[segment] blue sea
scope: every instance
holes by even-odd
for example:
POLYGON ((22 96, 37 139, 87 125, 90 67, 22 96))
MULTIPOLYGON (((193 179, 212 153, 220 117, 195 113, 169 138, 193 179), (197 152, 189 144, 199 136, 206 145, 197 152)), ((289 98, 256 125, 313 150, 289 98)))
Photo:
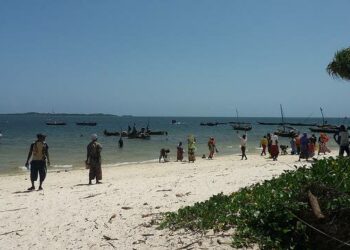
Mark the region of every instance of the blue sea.
MULTIPOLYGON (((103 146, 102 157, 104 165, 114 167, 131 163, 153 161, 157 160, 161 148, 169 148, 171 160, 176 159, 176 146, 181 140, 184 144, 185 150, 187 146, 186 139, 189 134, 195 135, 197 142, 197 156, 208 155, 207 142, 210 136, 215 137, 219 155, 237 154, 240 150, 237 134, 230 125, 220 125, 212 127, 200 126, 200 122, 225 122, 236 121, 236 118, 222 117, 141 117, 101 115, 18 114, 14 115, 0 115, 0 130, 2 134, 0 141, 0 173, 12 173, 24 171, 24 166, 30 145, 36 138, 36 133, 43 133, 47 135, 46 141, 49 146, 51 164, 50 169, 60 169, 83 168, 86 155, 86 147, 90 140, 90 134, 98 133, 99 141, 103 146), (103 130, 114 131, 127 130, 128 124, 132 127, 135 122, 137 129, 148 126, 153 131, 163 130, 168 132, 168 136, 151 136, 151 140, 128 139, 124 137, 124 145, 122 149, 118 148, 119 137, 107 137, 103 135, 103 130), (49 126, 45 123, 51 120, 67 122, 67 126, 49 126), (98 122, 97 127, 77 126, 75 122, 98 122), (172 124, 172 120, 176 120, 177 124, 172 124)), ((277 126, 266 126, 258 125, 256 121, 267 122, 280 122, 281 118, 240 118, 240 121, 251 122, 253 127, 248 133, 248 155, 260 151, 259 142, 262 136, 269 132, 274 132, 277 126)), ((322 123, 322 118, 284 118, 288 122, 322 123)), ((348 124, 344 118, 329 118, 327 123, 334 124, 348 124)), ((296 127, 301 132, 307 132, 311 134, 308 127, 296 127)), ((289 138, 280 138, 281 144, 289 145, 289 138)), ((331 140, 329 147, 337 148, 335 142, 331 140)))

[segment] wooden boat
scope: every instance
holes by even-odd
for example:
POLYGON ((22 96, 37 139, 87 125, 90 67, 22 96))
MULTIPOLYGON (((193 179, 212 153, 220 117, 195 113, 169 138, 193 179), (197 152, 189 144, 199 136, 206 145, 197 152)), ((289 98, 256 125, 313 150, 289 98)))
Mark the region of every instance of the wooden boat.
POLYGON ((335 133, 339 132, 339 128, 329 127, 330 128, 325 127, 321 128, 323 127, 313 127, 315 128, 310 128, 308 129, 312 132, 321 133, 335 133))
POLYGON ((246 131, 250 131, 252 128, 251 124, 250 123, 242 122, 239 121, 238 111, 236 108, 237 123, 233 125, 231 125, 234 130, 246 131))
POLYGON ((252 127, 251 125, 243 124, 234 124, 236 125, 231 125, 234 130, 249 131, 253 128, 252 127))
POLYGON ((119 136, 121 135, 123 137, 128 137, 128 133, 125 131, 120 132, 122 133, 118 132, 110 132, 106 130, 104 130, 104 135, 107 136, 119 136))
POLYGON ((284 120, 284 115, 282 105, 280 104, 281 117, 282 119, 281 127, 278 128, 275 132, 275 134, 281 137, 289 137, 291 138, 296 136, 300 133, 296 129, 290 126, 287 126, 284 120))
POLYGON ((320 109, 322 117, 322 125, 316 125, 315 127, 311 128, 309 128, 310 131, 320 133, 335 133, 339 132, 339 126, 335 125, 329 124, 327 122, 324 118, 323 110, 320 106, 320 109))
POLYGON ((151 135, 168 135, 168 132, 166 131, 148 131, 148 134, 151 135))
POLYGON ((315 123, 286 123, 287 125, 294 126, 317 126, 317 124, 315 123))
POLYGON ((98 124, 95 122, 76 122, 76 125, 81 126, 95 126, 98 124))
POLYGON ((297 130, 292 127, 286 126, 281 126, 283 127, 279 128, 275 131, 276 135, 280 136, 281 137, 286 137, 291 138, 295 137, 299 134, 297 130))
POLYGON ((266 122, 258 122, 258 124, 263 125, 280 125, 278 126, 284 125, 284 123, 280 123, 266 122))
POLYGON ((65 122, 55 121, 50 121, 45 123, 47 124, 45 125, 50 125, 53 126, 51 125, 56 126, 63 126, 67 124, 65 122))

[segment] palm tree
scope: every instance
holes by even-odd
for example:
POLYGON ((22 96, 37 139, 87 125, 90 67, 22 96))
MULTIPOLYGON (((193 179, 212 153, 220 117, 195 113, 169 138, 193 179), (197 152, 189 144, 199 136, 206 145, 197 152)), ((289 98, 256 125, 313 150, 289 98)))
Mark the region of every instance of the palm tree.
POLYGON ((334 77, 339 78, 350 81, 350 47, 336 52, 332 62, 328 63, 327 70, 328 74, 334 77))

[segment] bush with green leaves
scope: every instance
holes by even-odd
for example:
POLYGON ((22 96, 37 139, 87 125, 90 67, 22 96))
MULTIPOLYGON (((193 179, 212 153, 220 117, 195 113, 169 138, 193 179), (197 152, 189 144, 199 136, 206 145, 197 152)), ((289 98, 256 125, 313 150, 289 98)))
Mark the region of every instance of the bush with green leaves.
POLYGON ((350 158, 329 158, 313 163, 311 167, 304 166, 294 170, 286 171, 279 177, 241 189, 229 195, 219 194, 215 195, 206 201, 182 208, 175 212, 166 213, 160 227, 175 230, 182 228, 197 231, 212 229, 216 231, 223 231, 231 228, 235 228, 231 246, 238 247, 245 247, 257 243, 261 249, 350 249, 349 245, 339 243, 350 240, 350 225, 345 221, 350 221, 350 158), (312 192, 318 199, 322 212, 326 217, 318 220, 313 213, 308 198, 308 191, 312 192), (326 236, 313 228, 315 228, 329 236, 326 236))

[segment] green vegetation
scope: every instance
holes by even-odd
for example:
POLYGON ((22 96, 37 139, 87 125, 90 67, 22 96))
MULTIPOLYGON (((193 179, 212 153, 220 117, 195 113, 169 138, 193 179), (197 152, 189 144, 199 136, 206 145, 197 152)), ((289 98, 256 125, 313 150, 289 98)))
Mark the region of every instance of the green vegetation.
POLYGON ((327 66, 327 72, 332 76, 344 79, 345 80, 350 80, 350 46, 349 48, 343 49, 339 51, 337 51, 334 57, 332 62, 327 66))
POLYGON ((315 162, 311 167, 304 167, 283 173, 280 177, 247 187, 229 195, 218 194, 205 201, 180 209, 176 213, 170 212, 166 214, 159 228, 167 227, 173 230, 183 228, 191 230, 204 230, 213 229, 217 231, 223 231, 232 228, 236 228, 232 240, 232 247, 244 247, 253 244, 258 244, 261 249, 349 249, 350 245, 342 244, 337 240, 349 242, 350 238, 350 187, 350 160, 346 158, 330 158, 315 162), (308 190, 317 197, 324 219, 317 219, 309 203, 308 190), (305 224, 307 223, 328 235, 328 237, 305 224), (336 239, 329 238, 334 236, 336 239))

